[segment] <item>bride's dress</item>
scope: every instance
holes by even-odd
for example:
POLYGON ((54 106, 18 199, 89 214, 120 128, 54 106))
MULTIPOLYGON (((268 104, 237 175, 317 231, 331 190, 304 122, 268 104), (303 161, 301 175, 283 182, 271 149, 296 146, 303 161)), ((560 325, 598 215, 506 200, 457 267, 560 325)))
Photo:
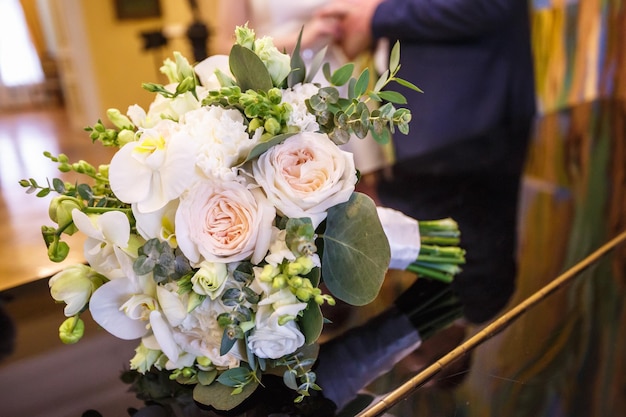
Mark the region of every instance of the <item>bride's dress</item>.
MULTIPOLYGON (((258 36, 269 36, 276 38, 297 34, 307 22, 317 9, 328 3, 331 0, 248 0, 248 9, 250 13, 249 25, 254 29, 258 36)), ((385 159, 382 147, 369 136, 362 140, 354 136, 347 145, 342 145, 343 149, 353 153, 357 169, 363 174, 380 169, 385 165, 385 159)), ((334 71, 347 61, 339 47, 332 45, 330 39, 321 39, 315 44, 301 52, 305 62, 310 61, 319 50, 328 45, 326 60, 334 71)), ((323 85, 327 83, 320 71, 313 80, 323 85)))

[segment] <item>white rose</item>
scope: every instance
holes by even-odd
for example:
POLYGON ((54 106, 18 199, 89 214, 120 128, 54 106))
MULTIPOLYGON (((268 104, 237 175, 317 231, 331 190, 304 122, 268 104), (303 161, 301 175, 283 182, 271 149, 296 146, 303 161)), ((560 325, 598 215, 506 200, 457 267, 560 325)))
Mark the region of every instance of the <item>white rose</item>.
POLYGON ((217 182, 207 181, 197 183, 181 197, 180 204, 176 214, 176 237, 179 247, 191 262, 197 264, 203 259, 212 262, 234 262, 252 257, 252 263, 258 263, 264 258, 269 248, 273 221, 275 217, 274 207, 268 203, 260 189, 250 190, 246 185, 236 182, 217 182))
POLYGON ((253 175, 279 213, 290 218, 310 217, 315 229, 326 217, 328 208, 349 200, 357 180, 355 167, 352 154, 341 150, 325 134, 305 132, 290 137, 284 142, 271 148, 253 162, 253 175))

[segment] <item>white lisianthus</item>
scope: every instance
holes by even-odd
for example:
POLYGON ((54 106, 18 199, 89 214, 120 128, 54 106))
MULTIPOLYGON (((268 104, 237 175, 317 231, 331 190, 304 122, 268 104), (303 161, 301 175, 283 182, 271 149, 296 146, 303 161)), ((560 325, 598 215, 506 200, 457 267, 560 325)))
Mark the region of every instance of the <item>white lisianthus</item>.
POLYGON ((319 126, 316 118, 307 108, 305 100, 318 93, 319 87, 311 83, 298 84, 290 88, 283 90, 282 95, 282 102, 287 103, 292 107, 287 121, 287 126, 291 127, 295 127, 302 132, 314 132, 319 131, 319 126))
POLYGON ((271 148, 253 162, 253 175, 279 213, 290 218, 310 218, 315 229, 326 217, 328 208, 349 200, 357 180, 355 167, 352 154, 341 150, 325 134, 305 132, 292 136, 282 143, 271 148))
POLYGON ((218 106, 208 106, 186 113, 181 120, 180 128, 189 138, 195 142, 196 155, 194 156, 196 165, 206 178, 224 179, 228 181, 236 179, 237 171, 234 167, 244 161, 249 152, 259 139, 249 137, 243 116, 239 111, 218 106))
POLYGON ((113 156, 109 169, 109 177, 111 189, 120 200, 130 204, 137 203, 136 209, 140 212, 147 213, 161 209, 169 202, 179 197, 193 179, 194 167, 190 161, 194 161, 195 151, 187 136, 176 131, 176 125, 173 121, 163 120, 153 129, 144 130, 138 141, 131 142, 125 145, 113 156))
POLYGON ((57 301, 66 303, 64 313, 68 318, 80 312, 87 304, 93 292, 105 282, 106 278, 86 265, 80 264, 76 264, 68 267, 51 277, 49 281, 51 296, 57 301))
POLYGON ((71 212, 74 223, 79 230, 87 236, 84 245, 84 251, 85 259, 94 270, 110 279, 117 279, 126 275, 125 270, 132 268, 132 264, 137 256, 138 249, 143 243, 143 239, 136 235, 130 233, 130 226, 128 218, 125 214, 119 211, 106 212, 100 215, 88 215, 76 209, 71 212))
POLYGON ((151 369, 151 368, 157 361, 162 353, 160 350, 156 350, 150 349, 144 345, 142 341, 135 350, 135 356, 131 359, 130 364, 130 368, 137 371, 142 374, 144 374, 151 369))
POLYGON ((225 263, 202 261, 199 266, 199 270, 195 273, 191 279, 193 286, 193 291, 198 294, 208 296, 213 300, 220 296, 228 277, 228 269, 225 263))
POLYGON ((145 213, 140 212, 137 208, 137 204, 132 205, 133 215, 136 221, 136 226, 139 233, 146 241, 155 238, 167 242, 172 248, 176 248, 177 244, 175 236, 175 214, 178 207, 179 200, 172 200, 162 208, 153 212, 145 213))
POLYGON ((291 59, 289 55, 281 53, 275 46, 271 37, 262 37, 254 41, 254 51, 267 68, 272 79, 274 86, 281 86, 282 82, 287 78, 291 70, 291 59))
POLYGON ((301 311, 305 309, 308 304, 300 302, 289 289, 281 289, 261 301, 255 319, 255 328, 248 339, 248 345, 251 351, 258 357, 276 359, 288 354, 292 353, 304 344, 304 336, 296 324, 295 319, 301 311))
POLYGON ((259 263, 266 254, 270 244, 272 225, 275 215, 275 209, 265 198, 260 189, 251 189, 247 186, 238 182, 221 182, 206 181, 197 183, 181 197, 180 204, 176 214, 176 236, 179 247, 192 264, 199 264, 203 259, 212 262, 232 262, 244 260, 250 257, 253 263, 259 263))

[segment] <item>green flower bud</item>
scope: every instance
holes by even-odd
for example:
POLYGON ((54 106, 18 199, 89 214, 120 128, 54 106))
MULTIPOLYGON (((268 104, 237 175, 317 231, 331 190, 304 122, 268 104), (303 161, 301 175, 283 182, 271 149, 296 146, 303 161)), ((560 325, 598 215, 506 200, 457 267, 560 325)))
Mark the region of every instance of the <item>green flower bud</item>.
POLYGON ((119 147, 123 147, 126 144, 135 141, 135 133, 133 130, 123 129, 118 134, 117 138, 119 147))
POLYGON ((296 317, 292 315, 282 315, 284 316, 280 316, 278 320, 278 324, 282 326, 291 321, 295 320, 296 317))
POLYGON ((119 110, 114 108, 109 108, 106 112, 108 118, 118 129, 122 130, 125 129, 132 130, 136 127, 134 125, 128 117, 122 114, 119 110))
POLYGON ((241 26, 236 26, 235 32, 236 44, 244 47, 249 49, 253 49, 254 42, 256 37, 254 30, 250 29, 247 25, 241 26))
POLYGON ((204 367, 208 367, 212 365, 212 361, 208 358, 204 356, 200 356, 196 358, 196 362, 197 362, 199 366, 204 367))
POLYGON ((281 129, 281 125, 279 121, 272 117, 272 118, 267 119, 264 124, 265 132, 266 132, 272 135, 276 135, 280 133, 281 129))
POLYGON ((67 224, 72 224, 64 229, 64 233, 71 235, 78 230, 73 224, 72 213, 74 209, 82 210, 83 206, 82 201, 74 197, 66 196, 59 196, 52 199, 48 211, 50 219, 61 227, 65 227, 67 224))
POLYGON ((255 118, 251 120, 249 124, 248 129, 249 132, 253 132, 257 130, 259 128, 263 127, 263 121, 257 118, 255 118))
POLYGON ((165 75, 168 79, 169 83, 174 83, 178 81, 178 74, 177 67, 176 63, 169 58, 167 58, 163 63, 163 64, 160 68, 160 72, 165 75))
POLYGON ((85 328, 84 322, 77 316, 74 316, 67 319, 63 322, 59 328, 59 337, 62 342, 66 344, 73 344, 79 341, 83 337, 85 328))
POLYGON ((275 289, 280 289, 286 287, 287 284, 287 280, 285 276, 281 274, 281 275, 275 277, 272 282, 272 287, 275 289))
POLYGON ((184 79, 191 78, 195 79, 195 73, 193 67, 189 63, 187 59, 179 52, 175 51, 173 54, 176 60, 177 71, 179 76, 178 80, 182 80, 184 79))
POLYGON ((304 302, 308 302, 312 295, 309 289, 308 289, 301 287, 296 290, 295 295, 298 299, 304 302))
POLYGON ((272 88, 267 92, 268 98, 272 104, 279 105, 282 100, 282 93, 280 89, 276 88, 272 88))
POLYGON ((48 249, 48 256, 51 261, 56 262, 61 262, 66 259, 70 249, 68 244, 56 238, 49 244, 48 249))
POLYGON ((259 277, 260 280, 264 282, 271 282, 280 272, 280 270, 275 266, 273 266, 268 264, 263 267, 259 277))
POLYGON ((289 285, 293 288, 299 288, 303 286, 303 280, 302 278, 298 276, 293 276, 289 281, 289 285))

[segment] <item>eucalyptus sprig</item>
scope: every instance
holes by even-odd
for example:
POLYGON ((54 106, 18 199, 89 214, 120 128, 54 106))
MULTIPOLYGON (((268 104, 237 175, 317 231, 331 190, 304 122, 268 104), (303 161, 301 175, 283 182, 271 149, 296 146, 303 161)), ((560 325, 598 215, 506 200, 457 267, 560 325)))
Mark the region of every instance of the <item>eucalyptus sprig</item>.
POLYGON ((388 143, 396 128, 403 134, 408 134, 411 117, 410 111, 405 108, 396 108, 393 104, 407 104, 406 99, 401 93, 383 89, 393 82, 421 93, 423 91, 410 82, 397 76, 400 69, 400 45, 397 41, 391 52, 389 69, 385 70, 375 82, 374 87, 370 90, 370 71, 366 67, 357 78, 352 77, 354 66, 353 62, 346 64, 332 72, 328 63, 324 64, 323 71, 325 77, 331 86, 322 88, 306 102, 310 112, 316 116, 321 131, 328 134, 335 143, 340 144, 348 142, 352 133, 360 138, 364 138, 370 132, 375 140, 382 144, 388 143), (347 84, 348 88, 347 98, 342 98, 336 88, 347 84), (385 104, 371 111, 367 104, 372 101, 385 104))

